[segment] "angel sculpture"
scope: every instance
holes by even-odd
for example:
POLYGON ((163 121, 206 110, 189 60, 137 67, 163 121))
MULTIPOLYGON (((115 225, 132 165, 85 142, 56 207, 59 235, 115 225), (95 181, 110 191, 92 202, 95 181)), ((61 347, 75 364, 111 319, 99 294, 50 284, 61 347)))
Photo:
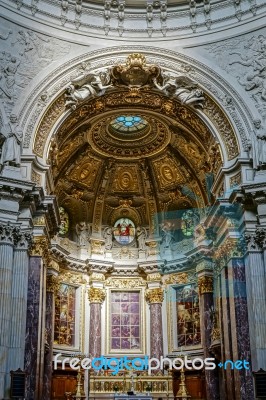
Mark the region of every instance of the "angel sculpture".
POLYGON ((110 84, 110 75, 107 70, 103 70, 99 72, 95 73, 89 72, 87 67, 79 76, 72 80, 71 85, 66 89, 66 93, 65 97, 66 99, 65 106, 74 109, 76 108, 77 104, 91 97, 92 98, 101 96, 105 93, 106 89, 110 88, 113 84, 110 84))
POLYGON ((181 104, 189 104, 197 106, 203 107, 204 95, 202 90, 198 89, 196 82, 189 78, 183 75, 175 76, 169 74, 163 73, 163 84, 159 85, 155 77, 153 80, 153 82, 156 88, 172 98, 177 97, 181 102, 181 104))

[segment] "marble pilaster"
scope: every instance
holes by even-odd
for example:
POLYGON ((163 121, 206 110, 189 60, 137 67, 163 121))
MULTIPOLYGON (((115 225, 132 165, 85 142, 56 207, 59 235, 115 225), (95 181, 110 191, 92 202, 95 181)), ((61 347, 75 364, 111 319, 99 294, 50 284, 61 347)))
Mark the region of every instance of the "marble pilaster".
POLYGON ((161 356, 163 356, 163 341, 162 318, 162 309, 163 293, 163 289, 159 288, 154 288, 152 289, 147 289, 146 294, 146 299, 149 304, 150 310, 150 356, 154 358, 160 359, 161 356))
MULTIPOLYGON (((204 358, 213 357, 209 350, 211 344, 212 322, 212 312, 214 304, 213 297, 213 277, 210 271, 200 271, 199 276, 198 283, 199 287, 200 303, 199 301, 200 307, 201 333, 204 352, 204 358)), ((217 369, 213 370, 205 370, 206 397, 207 400, 220 400, 219 391, 219 379, 217 369)))
POLYGON ((90 323, 89 346, 89 353, 91 358, 98 358, 101 354, 101 305, 105 298, 105 293, 103 289, 91 287, 88 292, 88 295, 90 303, 90 323))
POLYGON ((44 365, 43 384, 42 399, 45 400, 50 399, 51 395, 51 389, 53 366, 52 364, 53 360, 53 348, 54 326, 54 313, 55 301, 54 294, 58 287, 58 282, 55 275, 49 275, 47 276, 46 295, 46 304, 45 327, 45 344, 44 365))
POLYGON ((255 240, 255 234, 251 234, 247 237, 248 241, 248 252, 245 259, 246 285, 247 295, 248 317, 250 341, 252 364, 252 371, 256 372, 261 369, 266 370, 266 316, 265 312, 266 306, 266 285, 265 281, 266 277, 263 255, 260 248, 255 240))
POLYGON ((40 315, 39 317, 40 309, 40 304, 42 272, 42 258, 38 256, 31 256, 29 262, 28 294, 27 307, 27 321, 26 328, 25 353, 24 368, 27 374, 26 383, 26 400, 37 400, 37 381, 39 366, 38 368, 39 358, 38 354, 39 346, 39 337, 40 315))
POLYGON ((0 247, 0 398, 4 398, 5 375, 6 373, 8 358, 9 336, 11 313, 11 307, 12 277, 13 253, 13 236, 15 228, 7 224, 0 224, 0 232, 1 236, 0 247))
MULTIPOLYGON (((247 322, 248 318, 245 269, 244 260, 241 258, 232 258, 229 265, 229 278, 233 284, 229 286, 229 290, 231 323, 232 346, 233 360, 244 359, 250 362, 251 358, 250 348, 249 329, 247 322)), ((251 371, 244 369, 240 370, 234 369, 235 397, 242 400, 252 400, 254 396, 253 379, 251 371)))
POLYGON ((10 370, 24 369, 25 338, 26 330, 26 320, 27 300, 28 278, 29 260, 28 247, 31 237, 28 233, 20 232, 15 237, 15 245, 13 262, 12 275, 11 311, 8 358, 8 363, 6 373, 6 396, 8 396, 10 385, 10 370))

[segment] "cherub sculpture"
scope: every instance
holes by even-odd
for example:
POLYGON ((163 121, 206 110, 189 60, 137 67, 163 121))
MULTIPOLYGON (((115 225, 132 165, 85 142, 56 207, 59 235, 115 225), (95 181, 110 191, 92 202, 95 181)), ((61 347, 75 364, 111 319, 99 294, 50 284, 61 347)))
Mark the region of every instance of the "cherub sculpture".
POLYGON ((108 70, 103 70, 98 72, 90 73, 86 67, 79 76, 72 80, 71 85, 66 89, 66 93, 65 97, 66 101, 65 103, 66 107, 76 108, 77 104, 86 100, 91 97, 91 98, 102 96, 108 88, 109 88, 113 85, 110 82, 110 75, 108 70))
POLYGON ((153 79, 153 82, 156 88, 172 98, 178 98, 181 102, 181 104, 190 104, 190 105, 203 107, 204 96, 203 91, 198 88, 196 82, 189 78, 183 75, 175 76, 170 75, 172 74, 166 73, 162 73, 163 80, 163 84, 161 85, 158 83, 156 78, 153 79))

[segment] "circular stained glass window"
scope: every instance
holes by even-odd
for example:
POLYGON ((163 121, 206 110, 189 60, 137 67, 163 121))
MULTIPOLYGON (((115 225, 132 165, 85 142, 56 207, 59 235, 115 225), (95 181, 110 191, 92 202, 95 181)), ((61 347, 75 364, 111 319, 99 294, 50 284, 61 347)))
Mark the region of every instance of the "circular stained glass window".
POLYGON ((120 218, 115 222, 113 232, 115 239, 121 244, 127 244, 131 243, 134 240, 135 236, 135 226, 132 220, 131 220, 127 218, 120 218))
POLYGON ((120 115, 113 120, 111 121, 110 126, 116 131, 122 133, 135 133, 143 130, 148 126, 148 122, 140 116, 136 115, 120 115))

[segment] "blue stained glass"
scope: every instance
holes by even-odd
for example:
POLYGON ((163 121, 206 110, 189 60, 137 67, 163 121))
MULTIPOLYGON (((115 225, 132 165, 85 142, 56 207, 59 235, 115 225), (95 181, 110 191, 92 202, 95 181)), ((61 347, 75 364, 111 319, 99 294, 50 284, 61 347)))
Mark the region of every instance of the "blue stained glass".
POLYGON ((116 130, 125 133, 132 133, 137 132, 141 130, 147 126, 147 121, 142 118, 141 116, 131 115, 121 115, 117 117, 111 122, 111 126, 116 130))

